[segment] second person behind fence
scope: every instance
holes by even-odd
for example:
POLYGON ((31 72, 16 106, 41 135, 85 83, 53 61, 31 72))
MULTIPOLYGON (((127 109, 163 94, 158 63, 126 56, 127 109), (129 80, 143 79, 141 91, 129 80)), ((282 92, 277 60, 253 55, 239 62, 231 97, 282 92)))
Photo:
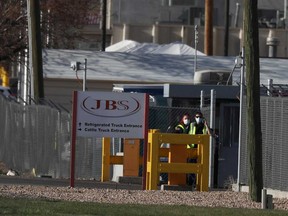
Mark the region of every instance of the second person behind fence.
MULTIPOLYGON (((196 112, 194 119, 190 126, 190 130, 189 134, 211 134, 210 129, 202 113, 200 112, 196 112)), ((187 181, 188 185, 196 186, 196 175, 193 173, 187 175, 187 181)), ((195 158, 191 157, 193 158, 188 158, 187 161, 189 163, 197 163, 197 158, 195 158)), ((188 144, 187 146, 188 150, 190 148, 197 148, 197 144, 188 144)))

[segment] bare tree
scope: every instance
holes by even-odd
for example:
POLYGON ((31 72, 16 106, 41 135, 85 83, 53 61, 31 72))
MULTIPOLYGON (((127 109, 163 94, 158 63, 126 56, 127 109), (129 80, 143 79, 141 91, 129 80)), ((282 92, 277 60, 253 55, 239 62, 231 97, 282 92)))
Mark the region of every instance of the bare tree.
POLYGON ((0 50, 0 62, 7 61, 7 60, 11 61, 15 60, 15 58, 21 50, 25 49, 27 45, 27 36, 28 35, 24 34, 27 27, 27 20, 26 15, 23 11, 27 4, 23 4, 20 0, 5 0, 0 2, 0 45, 1 43, 0 50))
POLYGON ((100 7, 100 0, 61 0, 42 0, 42 31, 44 38, 43 37, 44 46, 48 48, 56 48, 75 49, 75 39, 82 40, 84 39, 81 35, 81 30, 85 24, 89 23, 89 14, 95 12, 101 14, 100 7))
MULTIPOLYGON (((76 39, 81 40, 82 39, 80 32, 81 28, 89 21, 89 13, 93 12, 100 13, 100 0, 41 0, 41 24, 42 46, 44 48, 75 48, 74 43, 76 39)), ((27 35, 27 5, 26 0, 0 0, 0 7, 0 64, 2 64, 6 61, 16 61, 20 52, 26 49, 28 44, 27 35)))
POLYGON ((260 104, 260 77, 259 54, 259 42, 258 21, 257 0, 244 0, 244 37, 245 57, 246 73, 247 95, 247 112, 248 134, 247 142, 248 146, 249 164, 249 191, 251 199, 254 201, 261 202, 261 191, 263 187, 262 166, 262 140, 261 127, 260 104))

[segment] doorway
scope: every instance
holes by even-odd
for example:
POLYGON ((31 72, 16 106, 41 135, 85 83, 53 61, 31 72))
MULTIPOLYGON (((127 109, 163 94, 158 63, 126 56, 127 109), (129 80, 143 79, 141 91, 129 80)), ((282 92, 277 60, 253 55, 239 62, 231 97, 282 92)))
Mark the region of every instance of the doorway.
POLYGON ((239 143, 238 145, 239 139, 238 141, 239 133, 239 104, 233 104, 220 104, 220 128, 219 133, 220 143, 219 147, 218 170, 218 187, 225 188, 230 187, 237 179, 238 157, 238 149, 239 143))

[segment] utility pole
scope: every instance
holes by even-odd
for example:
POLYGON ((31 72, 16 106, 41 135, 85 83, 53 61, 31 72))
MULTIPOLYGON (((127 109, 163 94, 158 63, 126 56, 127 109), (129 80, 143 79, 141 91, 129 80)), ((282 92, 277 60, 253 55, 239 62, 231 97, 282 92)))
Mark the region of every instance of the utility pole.
POLYGON ((107 0, 102 0, 102 27, 101 25, 102 29, 102 47, 101 51, 105 51, 106 45, 106 24, 107 8, 107 0))
POLYGON ((225 0, 225 26, 224 43, 224 56, 228 56, 229 44, 229 19, 230 21, 229 16, 229 12, 230 6, 229 1, 231 0, 225 0))
POLYGON ((288 8, 288 0, 284 0, 284 25, 286 30, 288 25, 286 24, 288 24, 287 20, 288 18, 287 14, 288 8))
POLYGON ((205 0, 205 34, 204 49, 204 53, 209 56, 212 55, 213 55, 213 0, 205 0))
POLYGON ((247 105, 246 103, 247 111, 247 145, 249 162, 249 192, 251 200, 258 202, 261 202, 261 194, 263 187, 263 179, 262 156, 262 147, 261 116, 259 111, 260 109, 260 74, 259 51, 259 41, 258 18, 257 0, 253 1, 249 0, 244 0, 244 41, 245 53, 244 60, 245 58, 246 78, 246 97, 247 105))
POLYGON ((31 97, 35 99, 36 103, 37 102, 44 98, 43 74, 42 59, 41 35, 40 24, 40 7, 39 0, 27 0, 28 18, 28 26, 29 48, 29 66, 31 77, 31 97))

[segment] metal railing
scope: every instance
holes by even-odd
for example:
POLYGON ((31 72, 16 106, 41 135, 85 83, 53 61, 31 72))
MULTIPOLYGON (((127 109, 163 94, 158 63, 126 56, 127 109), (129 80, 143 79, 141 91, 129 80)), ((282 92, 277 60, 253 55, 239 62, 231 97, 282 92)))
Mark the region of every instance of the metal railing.
POLYGON ((160 173, 169 173, 168 181, 168 185, 180 185, 186 182, 186 174, 191 173, 197 174, 196 189, 200 191, 208 191, 209 171, 209 135, 194 135, 182 134, 160 133, 156 130, 151 130, 148 135, 147 158, 146 190, 156 190, 159 179, 160 173), (197 158, 197 163, 188 163, 186 158, 191 158, 192 151, 196 149, 187 149, 187 143, 194 143, 198 144, 198 147, 194 153, 193 157, 197 158), (168 157, 168 163, 162 163, 160 160, 160 156, 168 157), (162 149, 160 145, 164 143, 169 143, 170 147, 167 149, 162 149), (180 173, 185 175, 176 175, 180 173))

